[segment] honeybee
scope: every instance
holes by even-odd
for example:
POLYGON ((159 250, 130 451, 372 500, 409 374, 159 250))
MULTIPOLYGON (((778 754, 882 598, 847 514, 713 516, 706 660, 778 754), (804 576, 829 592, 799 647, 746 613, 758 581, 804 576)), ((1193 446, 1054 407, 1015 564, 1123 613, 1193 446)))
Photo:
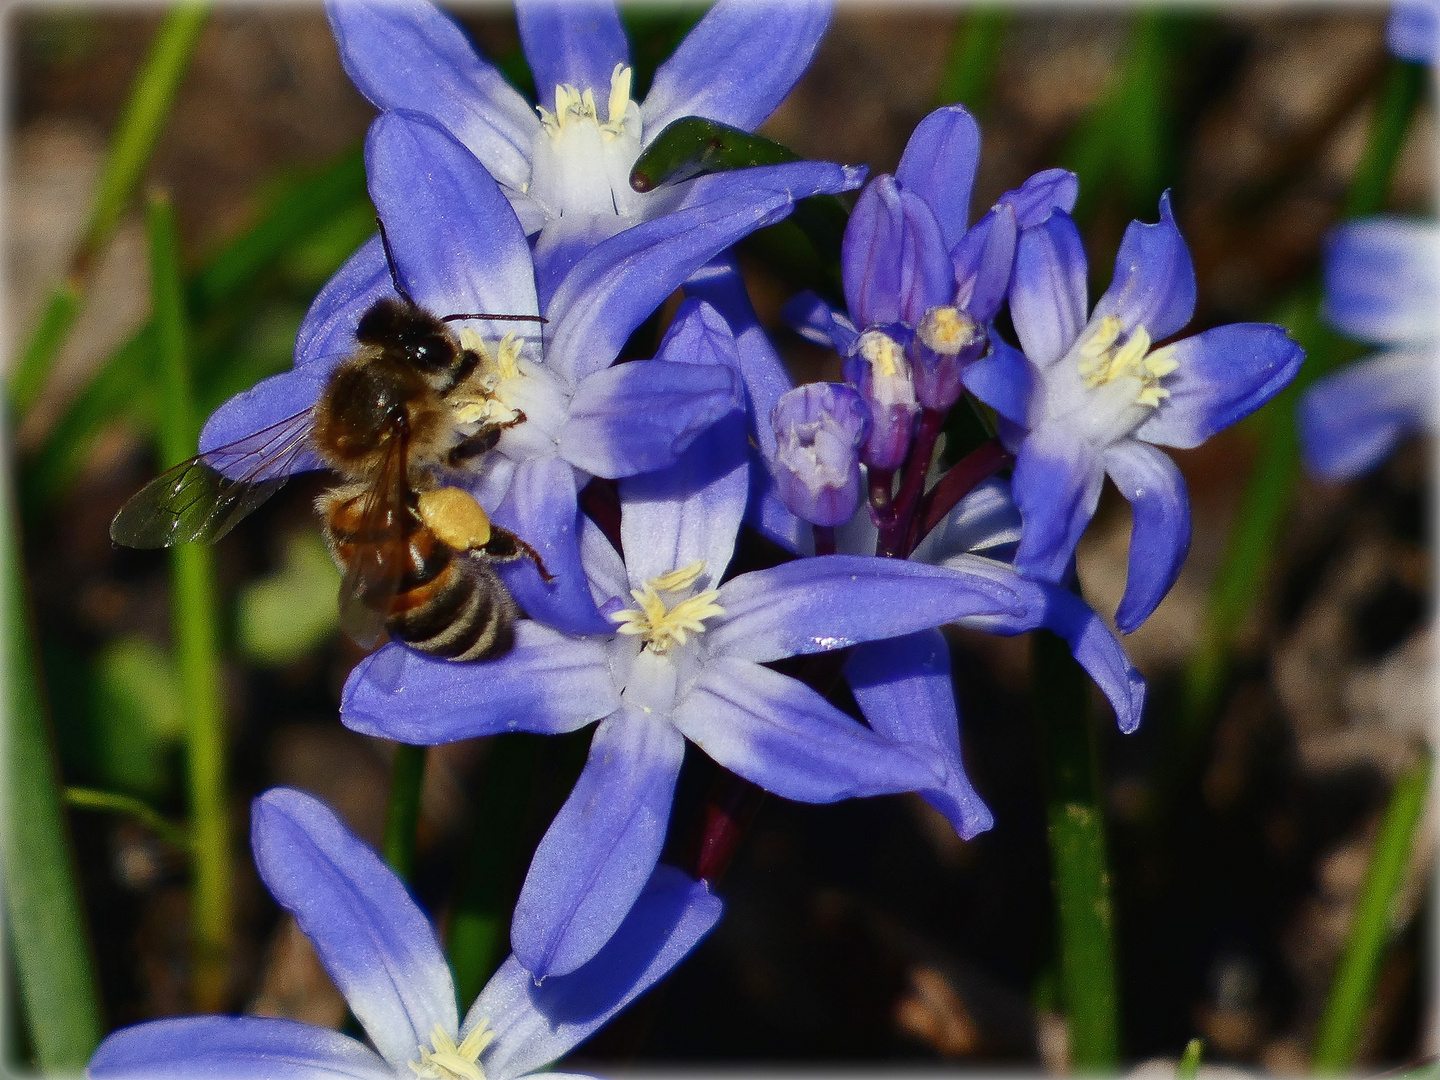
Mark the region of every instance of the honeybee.
POLYGON ((314 405, 257 433, 198 455, 164 472, 127 501, 110 525, 113 541, 142 549, 193 541, 217 542, 284 483, 289 468, 308 450, 342 477, 342 484, 321 496, 317 504, 332 555, 343 572, 340 594, 341 625, 361 646, 373 646, 383 628, 422 651, 453 660, 490 658, 509 650, 517 607, 490 563, 525 557, 533 560, 545 580, 552 580, 536 550, 516 535, 492 524, 479 504, 461 488, 440 486, 435 472, 472 461, 494 447, 504 430, 525 421, 520 412, 497 422, 475 407, 489 396, 474 380, 482 357, 462 345, 447 323, 467 319, 545 322, 540 316, 470 313, 436 316, 418 305, 401 284, 382 222, 380 234, 396 296, 379 299, 362 316, 355 331, 359 349, 335 368, 314 405))

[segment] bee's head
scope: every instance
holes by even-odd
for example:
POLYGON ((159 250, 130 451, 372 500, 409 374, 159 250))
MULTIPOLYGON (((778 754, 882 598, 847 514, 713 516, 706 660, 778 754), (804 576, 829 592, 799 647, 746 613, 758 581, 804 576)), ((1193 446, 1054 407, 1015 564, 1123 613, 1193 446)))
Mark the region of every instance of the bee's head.
POLYGON ((386 298, 378 301, 363 314, 356 330, 356 338, 362 344, 375 346, 410 365, 426 376, 439 376, 446 382, 460 360, 461 353, 454 335, 440 319, 416 305, 397 298, 386 298))

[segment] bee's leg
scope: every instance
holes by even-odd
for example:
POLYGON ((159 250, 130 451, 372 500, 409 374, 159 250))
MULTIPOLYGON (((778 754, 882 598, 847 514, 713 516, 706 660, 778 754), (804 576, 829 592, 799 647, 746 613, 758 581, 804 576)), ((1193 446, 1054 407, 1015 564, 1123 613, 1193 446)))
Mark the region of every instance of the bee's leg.
POLYGON ((555 580, 554 576, 548 572, 540 555, 533 547, 514 533, 493 525, 490 541, 482 548, 488 556, 497 561, 511 561, 521 558, 528 558, 535 564, 540 575, 547 584, 555 580))
POLYGON ((517 410, 515 418, 503 423, 485 424, 474 434, 457 443, 448 453, 447 460, 449 465, 457 467, 474 458, 481 456, 494 448, 504 431, 525 421, 525 414, 517 410))

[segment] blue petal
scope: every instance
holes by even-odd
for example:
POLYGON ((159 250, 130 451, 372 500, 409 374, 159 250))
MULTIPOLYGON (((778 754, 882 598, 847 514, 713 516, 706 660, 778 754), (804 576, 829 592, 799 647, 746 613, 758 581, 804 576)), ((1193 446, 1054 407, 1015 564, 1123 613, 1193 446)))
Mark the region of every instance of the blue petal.
POLYGON ((1105 474, 1100 455, 1088 443, 1071 438, 1064 432, 1040 427, 1025 438, 1018 451, 1012 479, 1012 492, 1022 516, 1022 533, 1014 564, 1022 574, 1039 580, 1057 582, 1066 576, 1080 536, 1095 512, 1105 474))
POLYGON ((659 864, 619 929, 593 960, 567 976, 551 976, 539 987, 513 956, 507 959, 483 990, 465 1019, 466 1032, 485 1019, 497 1037, 482 1061, 488 1080, 513 1080, 561 1058, 666 974, 715 926, 723 905, 703 882, 696 882, 672 867, 659 864))
POLYGON ((1042 223, 1057 209, 1069 214, 1073 209, 1078 196, 1079 180, 1074 173, 1057 167, 1032 174, 1019 188, 1005 193, 996 205, 1009 205, 1014 210, 1019 228, 1031 228, 1042 223))
POLYGON ((1174 583, 1188 553, 1191 539, 1191 522, 1188 496, 1182 475, 1168 456, 1158 449, 1133 439, 1122 440, 1105 451, 1104 467, 1132 507, 1133 519, 1126 587, 1115 621, 1122 632, 1133 632, 1154 611, 1174 583))
POLYGON ((902 745, 864 727, 828 703, 818 692, 798 681, 745 660, 723 657, 707 662, 695 683, 676 707, 674 724, 719 764, 774 794, 794 800, 815 803, 930 788, 940 780, 941 766, 927 747, 902 745))
MULTIPOLYGON (((730 415, 706 430, 671 467, 626 479, 620 486, 622 510, 621 541, 631 585, 639 588, 649 579, 702 560, 708 569, 705 587, 715 587, 730 561, 749 491, 747 440, 743 413, 732 409, 730 415)), ((735 343, 725 320, 712 307, 697 300, 686 300, 660 347, 660 355, 691 359, 667 366, 734 371, 737 364, 735 343)))
POLYGON ((1060 359, 1078 337, 1086 322, 1087 294, 1087 263, 1079 232, 1069 215, 1057 210, 1039 226, 1023 230, 1017 243, 1016 258, 1010 293, 1010 307, 1015 328, 1025 354, 1039 367, 1047 367, 1060 359))
POLYGON ((1251 413, 1283 389, 1296 376, 1305 352, 1280 327, 1268 324, 1243 323, 1220 326, 1180 340, 1168 346, 1179 365, 1161 384, 1170 394, 1134 432, 1136 439, 1177 448, 1192 448, 1251 413))
POLYGON ((687 281, 684 287, 686 295, 706 301, 724 317, 735 339, 736 356, 746 395, 750 434, 765 455, 773 455, 776 435, 770 425, 759 421, 769 416, 779 398, 791 388, 790 376, 752 307, 734 254, 725 254, 713 261, 687 281))
POLYGON ((479 57, 458 25, 436 6, 424 0, 387 0, 373 3, 362 0, 327 0, 326 9, 345 69, 361 93, 382 111, 409 110, 432 116, 480 160, 499 181, 518 192, 530 177, 530 143, 540 127, 531 105, 507 83, 497 69, 479 57))
POLYGON ((560 455, 577 468, 592 475, 615 479, 673 466, 693 441, 723 416, 739 410, 742 403, 739 373, 725 365, 701 365, 656 359, 630 362, 598 371, 581 380, 572 399, 569 418, 557 436, 560 455))
POLYGON ((573 383, 611 364, 632 332, 691 274, 743 236, 784 217, 794 205, 786 193, 764 192, 759 195, 739 194, 642 223, 605 240, 582 258, 560 283, 546 309, 552 316, 546 361, 573 383))
POLYGON ((1005 418, 1018 425, 1027 426, 1037 387, 1035 368, 1025 354, 1015 349, 999 338, 992 336, 990 354, 971 363, 962 374, 962 381, 970 392, 1005 418))
POLYGON ((954 298, 954 273, 939 225, 933 212, 920 196, 900 188, 894 177, 881 175, 863 189, 847 224, 842 244, 842 270, 847 308, 859 326, 900 322, 917 326, 928 307, 949 303, 954 298))
POLYGON ((970 200, 980 152, 980 131, 974 119, 962 105, 955 104, 935 110, 918 124, 909 138, 895 174, 896 179, 902 187, 920 196, 932 210, 940 227, 946 250, 953 248, 960 240, 967 224, 970 200))
POLYGON ((781 321, 806 340, 835 351, 843 356, 850 353, 859 334, 847 315, 811 291, 806 290, 795 295, 783 305, 780 314, 781 321))
POLYGON ((1440 335, 1440 313, 1435 300, 1440 294, 1440 226, 1430 222, 1384 215, 1345 223, 1327 236, 1324 261, 1325 295, 1323 315, 1348 336, 1380 344, 1394 344, 1432 340, 1440 335))
POLYGON ((1048 602, 1043 625, 1064 639, 1070 647, 1071 653, 1105 694, 1115 712, 1119 729, 1126 734, 1135 732, 1142 718, 1146 695, 1146 684, 1127 656, 1115 635, 1098 615, 1079 597, 1062 586, 1043 584, 1048 602))
MULTIPOLYGON (((484 167, 446 131, 417 113, 387 113, 374 120, 366 139, 366 162, 371 198, 386 228, 401 280, 417 304, 438 315, 462 313, 535 314, 539 312, 529 247, 514 211, 484 167)), ((491 324, 488 331, 496 336, 514 329, 514 323, 491 324)), ((538 336, 538 328, 519 332, 538 336)))
POLYGON ((1360 476, 1382 462, 1406 435, 1436 429, 1436 389, 1437 359, 1434 347, 1411 350, 1396 350, 1371 357, 1316 382, 1306 391, 1298 410, 1297 420, 1306 467, 1325 479, 1339 481, 1360 476))
POLYGON ((591 89, 600 108, 608 99, 612 73, 616 65, 629 63, 629 47, 615 4, 605 0, 516 0, 516 17, 523 49, 532 72, 540 104, 554 109, 556 86, 565 84, 580 90, 591 89))
POLYGON ((336 1080, 395 1080, 392 1067, 357 1040, 323 1028, 276 1018, 220 1016, 202 1016, 160 1020, 124 1028, 108 1036, 97 1050, 85 1073, 93 1080, 336 1080))
POLYGON ((1021 529, 1021 518, 1011 495, 1009 481, 991 477, 967 494, 916 547, 911 556, 914 560, 936 564, 951 556, 988 550, 1017 543, 1021 529))
POLYGON ((430 1045, 431 1031, 437 1025, 447 1033, 456 1033, 458 1019, 452 977, 431 925, 401 883, 368 846, 351 834, 330 809, 314 798, 293 789, 274 788, 252 803, 252 842, 257 870, 276 901, 292 914, 374 1045, 394 1067, 414 1059, 421 1044, 430 1045))
POLYGON ((208 464, 224 474, 238 479, 244 477, 253 482, 325 467, 307 440, 298 444, 293 441, 307 434, 313 422, 306 411, 314 405, 329 378, 331 365, 318 363, 272 376, 226 401, 207 421, 199 437, 199 450, 209 455, 208 464), (293 452, 282 452, 285 446, 293 447, 293 452))
POLYGON ((1392 53, 1401 59, 1434 65, 1440 52, 1440 7, 1432 0, 1397 0, 1392 9, 1387 29, 1387 42, 1392 53))
POLYGON ((520 607, 532 618, 571 634, 611 633, 614 626, 601 617, 590 594, 579 555, 576 480, 572 465, 558 457, 531 459, 518 464, 505 499, 491 516, 495 522, 530 543, 539 553, 554 581, 544 582, 532 560, 523 558, 497 565, 497 571, 520 607))
POLYGON ((571 731, 610 714, 620 705, 603 643, 569 636, 528 620, 515 625, 515 644, 510 652, 490 662, 460 663, 430 657, 394 642, 365 658, 351 671, 342 693, 341 721, 352 730, 409 744, 430 745, 510 731, 556 734, 571 731))
POLYGON ((845 671, 847 680, 866 719, 873 729, 896 742, 923 745, 931 749, 944 767, 943 783, 920 791, 927 801, 943 814, 963 839, 970 839, 994 826, 993 815, 970 783, 963 766, 959 736, 959 721, 951 675, 949 652, 943 634, 937 629, 857 647, 848 659, 845 671))
POLYGON ((625 919, 654 870, 666 832, 674 788, 684 754, 684 739, 666 719, 626 707, 599 725, 594 734, 587 762, 572 792, 538 845, 515 908, 511 934, 516 960, 538 980, 571 973, 595 957, 625 919))
POLYGON ((911 633, 971 615, 1025 613, 1028 601, 1003 579, 960 578, 944 569, 901 560, 866 556, 832 555, 799 560, 738 576, 722 586, 717 602, 726 612, 712 622, 704 638, 711 653, 765 663, 788 656, 833 650, 861 642, 911 633))
POLYGON ((658 68, 641 110, 647 142, 672 121, 688 115, 700 116, 752 132, 780 104, 809 65, 830 18, 833 5, 827 0, 757 3, 752 0, 720 0, 658 68))
POLYGON ((1127 332, 1143 324, 1153 341, 1159 341, 1179 332, 1189 321, 1195 308, 1196 284, 1193 265, 1185 242, 1174 220, 1168 191, 1160 199, 1160 221, 1153 225, 1133 220, 1127 228, 1118 251, 1111 285, 1098 302, 1092 317, 1097 319, 1110 315, 1119 316, 1127 332))
POLYGON ((361 317, 381 298, 395 296, 380 238, 378 233, 363 244, 325 285, 310 306, 297 333, 294 364, 299 367, 318 361, 333 362, 335 357, 352 354, 357 347, 355 332, 361 317))
POLYGON ((951 250, 951 259, 956 282, 956 304, 965 309, 978 323, 988 323, 997 313, 1010 286, 1017 242, 1017 225, 1014 212, 1009 206, 1000 205, 986 213, 976 224, 951 250))

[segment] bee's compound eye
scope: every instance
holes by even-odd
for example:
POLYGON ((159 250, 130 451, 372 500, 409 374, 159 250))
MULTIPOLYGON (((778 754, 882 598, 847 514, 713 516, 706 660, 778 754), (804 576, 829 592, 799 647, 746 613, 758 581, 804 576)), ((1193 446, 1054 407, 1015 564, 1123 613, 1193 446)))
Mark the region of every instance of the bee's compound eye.
POLYGON ((458 551, 477 549, 485 546, 491 538, 491 527, 487 514, 477 501, 462 488, 444 487, 421 493, 418 497, 418 512, 427 527, 447 545, 458 551))

